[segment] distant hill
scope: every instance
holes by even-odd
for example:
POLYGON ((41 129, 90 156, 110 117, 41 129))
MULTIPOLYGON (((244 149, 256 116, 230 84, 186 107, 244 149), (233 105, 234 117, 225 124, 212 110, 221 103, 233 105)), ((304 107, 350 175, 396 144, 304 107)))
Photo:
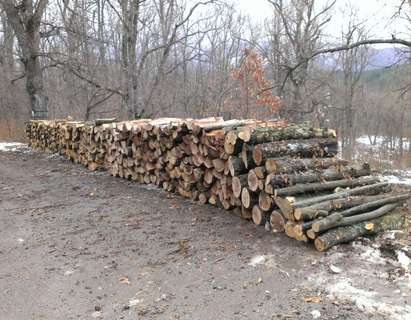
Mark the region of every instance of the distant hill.
MULTIPOLYGON (((371 48, 369 50, 369 61, 366 70, 374 70, 379 69, 386 68, 395 64, 400 64, 405 63, 408 61, 406 53, 397 48, 393 47, 388 47, 379 49, 371 48)), ((316 58, 316 63, 321 66, 328 68, 338 68, 337 63, 337 54, 333 57, 328 55, 324 55, 316 58)))

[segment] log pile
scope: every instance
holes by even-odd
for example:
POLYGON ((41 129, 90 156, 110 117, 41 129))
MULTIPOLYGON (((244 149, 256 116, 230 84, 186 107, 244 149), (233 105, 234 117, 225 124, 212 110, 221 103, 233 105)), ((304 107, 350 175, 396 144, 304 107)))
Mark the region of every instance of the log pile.
POLYGON ((323 251, 336 244, 353 240, 360 236, 369 235, 400 226, 404 218, 403 205, 410 195, 393 193, 389 184, 381 182, 371 175, 369 164, 352 164, 336 158, 338 147, 335 131, 325 128, 313 128, 306 125, 289 124, 284 121, 232 120, 227 121, 214 117, 202 119, 163 118, 116 122, 112 119, 102 119, 91 122, 60 120, 50 121, 36 120, 26 123, 26 131, 30 144, 34 148, 62 154, 92 170, 104 169, 111 175, 136 181, 140 183, 154 184, 169 192, 174 192, 188 198, 220 207, 275 232, 285 232, 288 236, 304 242, 313 241, 316 248, 323 251))

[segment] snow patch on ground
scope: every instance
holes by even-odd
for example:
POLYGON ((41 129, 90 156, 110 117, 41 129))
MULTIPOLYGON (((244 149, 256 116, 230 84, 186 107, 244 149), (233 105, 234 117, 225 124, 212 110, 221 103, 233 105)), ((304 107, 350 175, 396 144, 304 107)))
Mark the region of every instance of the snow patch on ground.
POLYGON ((0 152, 19 152, 26 153, 30 152, 31 149, 29 148, 27 144, 23 143, 15 142, 0 142, 0 152))
MULTIPOLYGON (((411 261, 406 247, 393 251, 393 255, 387 255, 387 252, 379 250, 381 243, 370 245, 359 240, 351 244, 351 250, 341 251, 339 247, 332 248, 323 259, 322 267, 318 272, 314 272, 307 277, 308 287, 324 292, 325 296, 334 303, 341 304, 347 303, 353 305, 361 311, 371 315, 380 314, 388 319, 401 320, 411 320, 411 305, 407 304, 407 297, 411 296, 411 278, 410 269, 411 261), (330 266, 337 265, 344 271, 340 273, 333 272, 330 266)), ((391 232, 386 238, 392 238, 395 233, 391 232)))
POLYGON ((372 314, 376 313, 387 316, 391 319, 400 320, 406 320, 411 318, 411 306, 402 306, 385 303, 379 296, 377 292, 368 291, 354 287, 349 279, 342 277, 335 282, 331 283, 326 286, 326 290, 328 293, 328 298, 335 301, 352 303, 360 310, 367 313, 372 314))
POLYGON ((258 255, 251 258, 249 263, 247 264, 253 267, 255 267, 258 265, 264 265, 269 267, 273 267, 275 265, 274 256, 272 255, 258 255))
MULTIPOLYGON (((406 178, 399 176, 389 175, 387 176, 382 176, 381 179, 390 183, 397 184, 405 185, 407 186, 411 186, 411 178, 406 178)), ((411 170, 410 173, 411 175, 411 170)))

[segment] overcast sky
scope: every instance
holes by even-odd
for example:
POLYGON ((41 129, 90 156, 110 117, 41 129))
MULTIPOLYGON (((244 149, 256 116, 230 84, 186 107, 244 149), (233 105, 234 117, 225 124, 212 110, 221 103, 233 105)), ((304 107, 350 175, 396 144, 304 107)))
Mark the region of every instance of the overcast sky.
MULTIPOLYGON (((398 37, 403 36, 407 31, 409 24, 400 19, 392 20, 390 19, 398 9, 401 0, 337 0, 336 4, 333 10, 332 20, 327 26, 327 33, 336 37, 340 36, 341 29, 347 17, 344 13, 350 5, 355 8, 358 8, 358 15, 361 21, 366 21, 366 27, 371 31, 370 36, 386 37, 390 38, 392 33, 398 37)), ((232 0, 244 14, 248 14, 256 21, 262 20, 270 16, 272 8, 267 0, 232 0)), ((328 1, 324 0, 317 0, 319 7, 322 7, 328 1)), ((407 34, 410 35, 409 29, 407 34)))

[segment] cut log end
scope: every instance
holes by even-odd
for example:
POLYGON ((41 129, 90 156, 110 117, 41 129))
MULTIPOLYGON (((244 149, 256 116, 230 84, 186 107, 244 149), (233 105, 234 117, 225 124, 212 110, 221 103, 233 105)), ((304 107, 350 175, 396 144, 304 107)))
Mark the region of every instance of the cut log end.
POLYGON ((272 228, 273 232, 284 232, 285 219, 284 218, 282 214, 279 211, 273 210, 270 217, 270 225, 272 228))

